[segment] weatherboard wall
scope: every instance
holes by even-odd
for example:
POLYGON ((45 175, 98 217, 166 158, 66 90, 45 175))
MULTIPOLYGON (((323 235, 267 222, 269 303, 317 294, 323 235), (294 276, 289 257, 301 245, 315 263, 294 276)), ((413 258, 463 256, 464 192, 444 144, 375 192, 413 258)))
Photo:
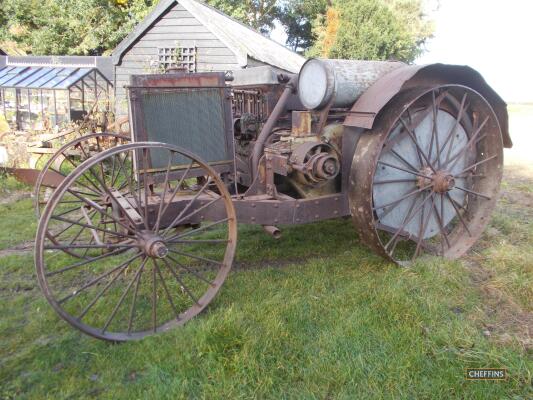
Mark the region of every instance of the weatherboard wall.
POLYGON ((159 47, 197 47, 196 63, 198 72, 219 71, 231 70, 240 68, 235 54, 207 28, 198 21, 195 17, 179 4, 175 4, 154 23, 135 43, 123 56, 121 61, 115 68, 115 82, 116 108, 118 116, 127 114, 127 103, 125 85, 129 84, 131 74, 147 74, 154 71, 151 62, 157 60, 159 47))

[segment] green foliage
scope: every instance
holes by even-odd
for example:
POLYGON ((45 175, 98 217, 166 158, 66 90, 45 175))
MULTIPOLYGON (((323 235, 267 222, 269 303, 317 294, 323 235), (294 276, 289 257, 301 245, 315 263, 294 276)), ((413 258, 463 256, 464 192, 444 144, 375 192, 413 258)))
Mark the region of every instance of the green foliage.
POLYGON ((339 16, 338 20, 329 16, 336 13, 328 13, 328 17, 320 16, 315 20, 314 31, 318 38, 308 55, 315 56, 322 56, 334 58, 384 60, 393 59, 411 62, 423 52, 423 44, 431 36, 433 29, 432 23, 426 20, 423 11, 423 5, 421 0, 350 0, 334 2, 332 8, 337 11, 339 16))
POLYGON ((313 23, 319 15, 324 15, 326 11, 328 2, 327 0, 291 0, 284 2, 281 10, 279 19, 285 30, 288 37, 287 43, 294 51, 308 50, 316 39, 313 29, 313 23))
POLYGON ((261 32, 266 34, 274 27, 274 20, 278 17, 280 10, 276 0, 207 0, 206 2, 214 7, 261 32))
MULTIPOLYGON (((421 52, 421 47, 432 31, 431 25, 424 19, 421 0, 350 0, 346 1, 310 0, 206 0, 209 4, 266 35, 271 31, 276 20, 282 24, 288 36, 287 44, 297 51, 310 50, 309 55, 318 55, 336 58, 384 59, 392 58, 411 61, 421 52), (339 26, 332 26, 326 14, 329 4, 340 16, 339 26)), ((3 0, 0 10, 0 41, 14 42, 22 51, 36 55, 108 55, 151 10, 157 1, 151 0, 3 0)))
POLYGON ((23 49, 34 55, 94 55, 109 54, 116 46, 151 9, 154 2, 150 0, 130 0, 126 1, 96 0, 3 0, 0 15, 0 21, 4 21, 0 26, 0 40, 13 40, 23 49))

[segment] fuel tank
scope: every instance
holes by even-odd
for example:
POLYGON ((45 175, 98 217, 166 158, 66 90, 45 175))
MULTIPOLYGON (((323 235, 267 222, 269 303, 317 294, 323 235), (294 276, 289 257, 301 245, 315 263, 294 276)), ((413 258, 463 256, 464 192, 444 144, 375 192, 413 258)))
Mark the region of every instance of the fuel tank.
POLYGON ((386 74, 396 69, 407 65, 401 62, 375 61, 345 60, 321 59, 314 58, 308 60, 301 69, 298 81, 298 91, 300 100, 305 107, 310 110, 322 109, 332 101, 332 108, 350 108, 355 102, 369 87, 386 74))

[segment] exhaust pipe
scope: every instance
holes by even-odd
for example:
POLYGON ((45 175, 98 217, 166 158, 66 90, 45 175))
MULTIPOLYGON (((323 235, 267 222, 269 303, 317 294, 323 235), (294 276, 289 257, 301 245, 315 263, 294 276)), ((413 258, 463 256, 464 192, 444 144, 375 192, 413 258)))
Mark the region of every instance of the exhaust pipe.
POLYGON ((263 225, 263 227, 264 231, 275 239, 280 239, 282 235, 281 230, 275 226, 263 225))

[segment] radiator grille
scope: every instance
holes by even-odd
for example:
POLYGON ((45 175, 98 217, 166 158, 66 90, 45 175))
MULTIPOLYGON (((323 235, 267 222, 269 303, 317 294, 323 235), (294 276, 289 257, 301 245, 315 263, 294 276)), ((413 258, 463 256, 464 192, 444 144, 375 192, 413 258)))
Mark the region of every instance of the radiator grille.
MULTIPOLYGON (((218 163, 232 160, 233 156, 227 143, 225 116, 223 105, 223 92, 215 88, 199 88, 197 89, 184 89, 168 91, 150 91, 142 93, 140 97, 141 107, 143 111, 143 123, 146 134, 147 140, 173 144, 183 148, 193 153, 209 163, 218 163)), ((151 161, 152 168, 165 168, 168 161, 155 153, 151 161)), ((189 162, 182 158, 178 158, 175 164, 184 164, 189 162)))

